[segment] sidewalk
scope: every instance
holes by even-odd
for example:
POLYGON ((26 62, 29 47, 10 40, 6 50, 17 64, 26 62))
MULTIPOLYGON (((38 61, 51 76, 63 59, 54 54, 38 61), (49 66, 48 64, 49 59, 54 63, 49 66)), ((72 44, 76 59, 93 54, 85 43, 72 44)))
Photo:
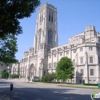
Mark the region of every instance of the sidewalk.
POLYGON ((10 82, 22 82, 20 83, 24 82, 28 82, 28 80, 23 78, 17 79, 18 78, 14 79, 8 79, 5 81, 10 82))

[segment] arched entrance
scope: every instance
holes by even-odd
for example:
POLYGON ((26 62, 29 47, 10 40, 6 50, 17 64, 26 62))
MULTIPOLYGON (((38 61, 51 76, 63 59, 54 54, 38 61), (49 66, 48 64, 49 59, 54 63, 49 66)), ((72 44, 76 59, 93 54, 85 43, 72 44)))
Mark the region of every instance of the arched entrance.
POLYGON ((36 70, 34 64, 31 64, 28 71, 28 75, 30 79, 30 81, 34 80, 34 76, 36 75, 36 70))

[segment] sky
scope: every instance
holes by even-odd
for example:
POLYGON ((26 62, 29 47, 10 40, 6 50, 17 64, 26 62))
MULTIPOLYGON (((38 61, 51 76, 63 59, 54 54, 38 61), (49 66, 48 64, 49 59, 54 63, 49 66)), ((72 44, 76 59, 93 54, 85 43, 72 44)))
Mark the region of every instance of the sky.
POLYGON ((97 32, 100 32, 100 0, 40 0, 41 2, 41 4, 36 8, 35 12, 31 14, 31 17, 20 20, 20 24, 22 27, 23 33, 19 35, 18 35, 17 39, 18 38, 17 42, 18 46, 18 52, 16 54, 16 59, 18 59, 20 61, 22 59, 24 51, 28 51, 30 47, 34 47, 34 38, 36 23, 37 16, 37 12, 40 6, 47 2, 51 4, 57 8, 57 13, 58 31, 58 46, 69 43, 68 42, 68 38, 73 37, 75 35, 85 31, 85 29, 88 25, 92 25, 95 26, 97 32))

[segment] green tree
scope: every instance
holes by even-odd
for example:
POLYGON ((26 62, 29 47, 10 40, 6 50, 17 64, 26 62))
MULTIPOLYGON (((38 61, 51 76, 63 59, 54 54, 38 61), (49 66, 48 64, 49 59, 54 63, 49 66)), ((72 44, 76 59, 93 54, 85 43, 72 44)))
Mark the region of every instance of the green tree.
POLYGON ((26 17, 30 17, 31 15, 31 13, 33 13, 40 3, 40 0, 0 0, 0 37, 3 37, 9 34, 14 34, 14 35, 16 34, 17 35, 21 33, 22 33, 22 28, 21 28, 19 20, 24 18, 26 17))
POLYGON ((6 70, 7 69, 3 69, 1 73, 3 79, 4 78, 8 78, 9 76, 9 75, 6 70))
POLYGON ((17 60, 15 58, 15 54, 18 50, 17 49, 17 38, 13 35, 10 35, 6 36, 2 39, 0 39, 0 47, 1 45, 0 50, 0 61, 4 62, 6 64, 17 62, 17 60))
POLYGON ((17 41, 16 35, 21 34, 22 32, 22 27, 20 25, 20 20, 26 17, 30 17, 32 13, 33 13, 40 3, 40 0, 0 0, 0 61, 3 61, 5 63, 11 63, 16 62, 15 55, 15 54, 17 51, 17 46, 16 39, 17 41))
POLYGON ((71 60, 72 59, 70 59, 67 57, 62 57, 58 63, 57 62, 56 73, 57 80, 61 80, 59 79, 63 80, 63 82, 67 79, 72 79, 74 75, 73 73, 74 67, 73 69, 73 64, 71 60))

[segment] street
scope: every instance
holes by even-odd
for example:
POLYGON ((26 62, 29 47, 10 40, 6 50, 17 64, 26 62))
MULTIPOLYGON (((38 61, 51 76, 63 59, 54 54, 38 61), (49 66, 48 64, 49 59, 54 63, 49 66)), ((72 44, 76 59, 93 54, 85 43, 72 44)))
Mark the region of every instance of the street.
MULTIPOLYGON (((27 83, 13 82, 14 87, 12 93, 12 100, 93 100, 90 98, 90 94, 91 94, 95 91, 97 93, 99 93, 100 90, 89 89, 73 88, 65 87, 61 87, 56 85, 50 84, 44 84, 40 83, 42 84, 36 83, 27 83)), ((12 82, 4 81, 0 80, 0 93, 3 93, 7 95, 8 96, 10 96, 10 88, 9 90, 10 84, 12 82)), ((99 100, 100 98, 98 99, 99 100)))

